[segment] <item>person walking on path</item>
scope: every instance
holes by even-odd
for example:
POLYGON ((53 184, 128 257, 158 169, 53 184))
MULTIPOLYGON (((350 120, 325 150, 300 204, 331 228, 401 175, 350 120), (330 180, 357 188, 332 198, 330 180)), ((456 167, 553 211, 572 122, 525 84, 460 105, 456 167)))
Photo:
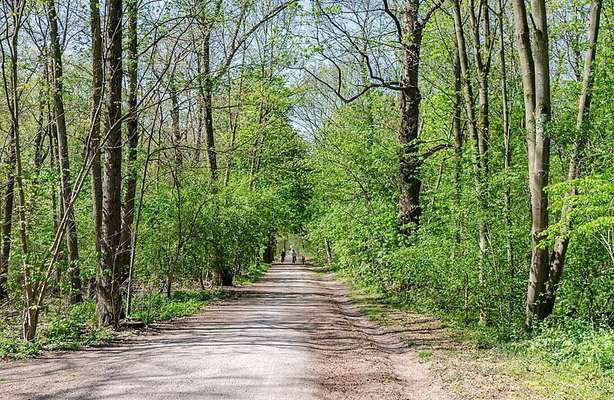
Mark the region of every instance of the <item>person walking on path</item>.
POLYGON ((291 250, 292 259, 292 263, 295 264, 297 259, 297 253, 295 249, 293 247, 291 250))
POLYGON ((281 262, 282 263, 284 263, 286 254, 286 252, 285 248, 282 248, 280 256, 281 262))

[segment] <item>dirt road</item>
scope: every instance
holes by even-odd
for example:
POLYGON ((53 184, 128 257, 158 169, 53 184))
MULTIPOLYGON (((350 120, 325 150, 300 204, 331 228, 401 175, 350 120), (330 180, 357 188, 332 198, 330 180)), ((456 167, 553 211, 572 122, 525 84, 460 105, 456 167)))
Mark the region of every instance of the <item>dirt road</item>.
POLYGON ((233 399, 276 400, 342 399, 389 400, 403 399, 440 400, 449 398, 415 353, 407 348, 396 335, 382 332, 363 317, 347 298, 343 286, 305 266, 284 264, 273 266, 262 281, 250 287, 240 289, 239 297, 207 307, 201 314, 160 326, 158 332, 140 336, 110 347, 73 352, 32 360, 0 363, 0 399, 233 399))

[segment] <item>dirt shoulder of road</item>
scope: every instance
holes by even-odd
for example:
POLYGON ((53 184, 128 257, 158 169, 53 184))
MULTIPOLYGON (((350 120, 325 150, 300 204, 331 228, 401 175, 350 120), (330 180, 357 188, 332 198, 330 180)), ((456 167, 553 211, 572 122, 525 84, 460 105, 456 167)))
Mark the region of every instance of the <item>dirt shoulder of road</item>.
MULTIPOLYGON (((606 400, 611 398, 613 387, 602 378, 597 379, 588 372, 569 371, 536 359, 532 359, 512 353, 500 348, 489 348, 479 344, 476 340, 467 339, 463 333, 447 326, 435 316, 398 309, 386 304, 377 296, 369 294, 364 290, 356 287, 351 287, 349 296, 354 304, 370 319, 386 330, 400 334, 407 346, 415 351, 422 360, 429 361, 431 372, 437 376, 450 394, 459 399, 526 400, 606 400)), ((330 279, 336 279, 350 287, 350 282, 329 272, 321 272, 330 279)))

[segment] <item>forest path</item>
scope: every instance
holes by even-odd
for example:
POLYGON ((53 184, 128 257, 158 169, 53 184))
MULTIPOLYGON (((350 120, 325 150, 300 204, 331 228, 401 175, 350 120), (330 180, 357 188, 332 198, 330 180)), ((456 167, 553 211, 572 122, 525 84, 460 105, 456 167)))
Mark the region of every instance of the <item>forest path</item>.
POLYGON ((238 297, 208 306, 201 314, 160 325, 157 332, 136 337, 110 347, 71 352, 30 360, 0 363, 0 399, 246 399, 261 400, 356 399, 384 400, 407 399, 449 399, 414 351, 407 348, 396 334, 383 332, 362 316, 346 297, 347 289, 329 276, 317 273, 308 265, 274 264, 262 281, 251 286, 235 289, 241 293, 238 297))

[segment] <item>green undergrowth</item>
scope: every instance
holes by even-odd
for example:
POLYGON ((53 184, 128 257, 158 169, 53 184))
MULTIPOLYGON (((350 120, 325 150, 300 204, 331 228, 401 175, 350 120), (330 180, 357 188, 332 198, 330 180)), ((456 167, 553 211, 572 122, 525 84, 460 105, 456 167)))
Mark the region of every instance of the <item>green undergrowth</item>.
POLYGON ((0 332, 0 357, 25 358, 36 356, 43 350, 73 350, 83 347, 99 345, 110 339, 112 335, 110 329, 100 329, 96 328, 95 303, 92 299, 76 305, 68 307, 61 311, 50 312, 46 323, 42 325, 36 340, 32 342, 25 341, 20 337, 18 329, 14 327, 4 327, 0 332))
POLYGON ((141 295, 135 298, 133 311, 131 317, 136 320, 141 322, 146 325, 150 325, 158 321, 168 321, 174 318, 188 316, 194 314, 200 310, 203 306, 212 301, 225 298, 229 294, 223 289, 218 288, 210 290, 177 290, 173 292, 170 298, 158 293, 141 295))
POLYGON ((239 285, 245 285, 253 283, 257 281, 263 277, 266 273, 270 267, 270 264, 264 263, 256 263, 251 266, 242 274, 234 278, 234 284, 239 285))
MULTIPOLYGON (((472 386, 479 385, 482 380, 492 378, 503 379, 518 387, 507 398, 573 400, 604 400, 614 398, 614 331, 610 328, 589 325, 585 322, 549 318, 531 333, 503 331, 494 327, 483 327, 475 325, 464 326, 458 316, 447 315, 439 310, 426 307, 427 302, 407 301, 405 296, 384 293, 376 287, 357 281, 343 271, 336 271, 330 267, 323 267, 319 271, 334 271, 337 278, 352 288, 351 300, 367 317, 382 326, 390 326, 399 323, 399 314, 405 314, 410 324, 417 314, 434 315, 445 328, 444 337, 431 338, 433 348, 419 348, 418 355, 422 360, 433 359, 441 365, 442 374, 448 376, 450 387, 457 387, 457 394, 479 398, 491 398, 492 393, 475 393, 472 386), (446 346, 446 350, 437 349, 445 339, 455 342, 454 346, 446 346)), ((408 346, 415 344, 408 338, 408 346)))

